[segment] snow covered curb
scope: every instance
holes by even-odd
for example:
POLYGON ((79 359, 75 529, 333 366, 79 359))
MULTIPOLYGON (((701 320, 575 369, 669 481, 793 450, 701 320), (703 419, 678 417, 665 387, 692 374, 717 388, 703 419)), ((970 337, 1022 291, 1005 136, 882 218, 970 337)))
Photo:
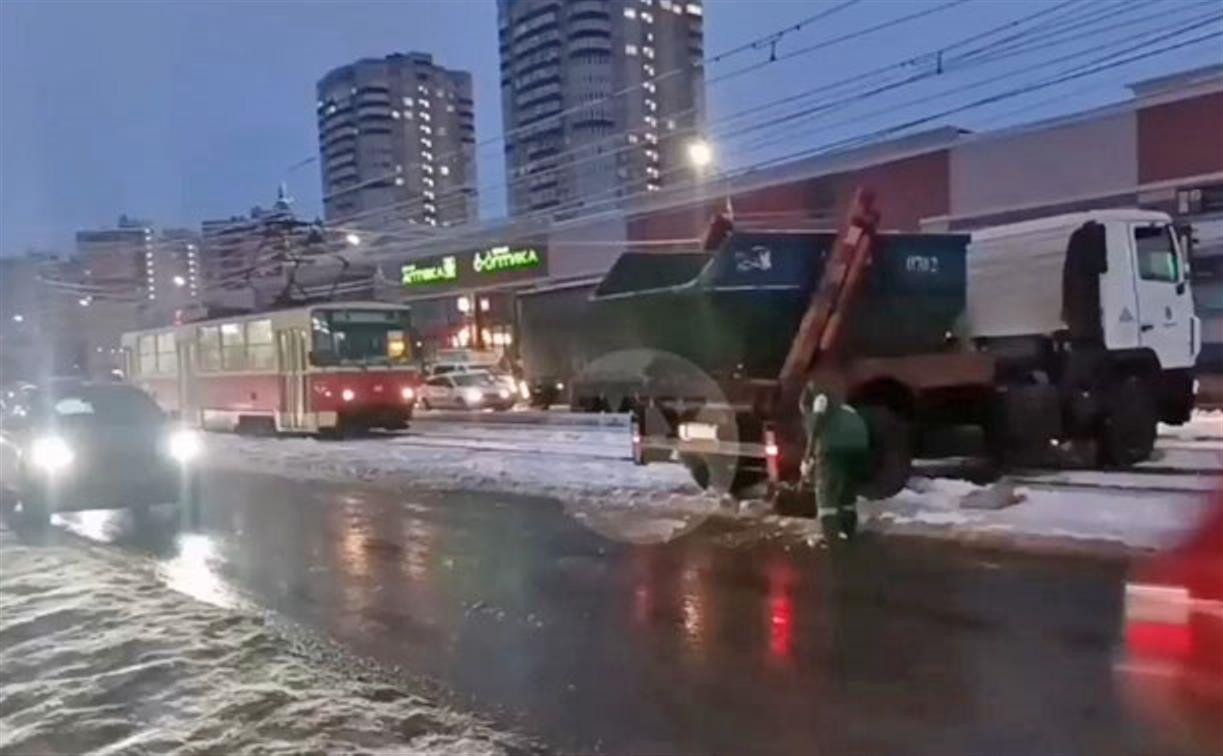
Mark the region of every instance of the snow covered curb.
MULTIPOLYGON (((818 540, 818 525, 812 521, 760 516, 768 510, 750 503, 738 507, 695 487, 682 465, 634 466, 628 458, 627 436, 617 427, 507 428, 503 423, 421 422, 415 434, 337 442, 298 438, 256 439, 223 435, 208 437, 210 463, 219 467, 278 473, 300 479, 373 482, 400 488, 516 494, 560 500, 574 517, 611 539, 638 542, 662 542, 684 534, 712 516, 748 514, 763 538, 778 533, 773 524, 810 542, 818 540)), ((1079 550, 1113 552, 1119 549, 1146 551, 1173 544, 1192 528, 1206 506, 1206 493, 1219 485, 1223 466, 1223 425, 1215 426, 1216 417, 1202 414, 1164 439, 1148 469, 1125 473, 1078 471, 1033 474, 1016 479, 1016 501, 1008 507, 978 508, 970 501, 986 495, 983 487, 948 477, 915 477, 901 494, 882 502, 861 502, 864 529, 879 533, 939 538, 967 543, 1003 545, 1022 550, 1079 550)))
POLYGON ((268 625, 259 614, 206 605, 170 590, 157 579, 150 565, 87 548, 19 544, 10 532, 0 531, 0 753, 113 753, 146 752, 295 754, 338 753, 500 754, 527 751, 526 745, 462 714, 449 711, 369 672, 339 669, 310 658, 306 648, 268 625))

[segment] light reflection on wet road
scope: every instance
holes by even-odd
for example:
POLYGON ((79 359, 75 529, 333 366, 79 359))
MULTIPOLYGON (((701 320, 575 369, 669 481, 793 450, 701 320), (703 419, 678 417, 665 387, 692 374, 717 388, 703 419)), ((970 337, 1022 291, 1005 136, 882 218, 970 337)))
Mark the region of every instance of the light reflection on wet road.
POLYGON ((202 528, 183 532, 174 514, 159 512, 140 520, 126 513, 81 513, 56 517, 74 533, 156 556, 169 585, 221 605, 249 600, 322 632, 355 651, 443 683, 464 703, 538 735, 560 750, 626 753, 1032 754, 1162 754, 1117 703, 1110 666, 1120 599, 1122 566, 974 556, 939 547, 867 542, 840 559, 800 545, 723 546, 720 535, 741 526, 713 521, 669 545, 637 546, 609 541, 567 517, 557 503, 487 494, 399 494, 365 486, 293 482, 274 476, 229 473, 205 478, 202 528))

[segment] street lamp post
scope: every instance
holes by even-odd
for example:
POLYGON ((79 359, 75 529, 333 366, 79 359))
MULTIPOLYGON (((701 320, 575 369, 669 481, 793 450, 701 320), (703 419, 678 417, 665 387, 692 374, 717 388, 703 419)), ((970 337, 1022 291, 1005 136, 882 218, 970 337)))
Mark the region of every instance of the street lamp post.
POLYGON ((714 157, 712 145, 705 138, 698 138, 689 142, 686 147, 686 151, 689 164, 693 167, 694 195, 696 201, 698 217, 698 229, 706 220, 707 185, 706 178, 714 157))

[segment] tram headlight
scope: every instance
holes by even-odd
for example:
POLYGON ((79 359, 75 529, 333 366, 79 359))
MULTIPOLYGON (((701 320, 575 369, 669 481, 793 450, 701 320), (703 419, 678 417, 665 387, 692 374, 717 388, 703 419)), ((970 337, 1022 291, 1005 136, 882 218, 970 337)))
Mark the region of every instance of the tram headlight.
POLYGON ((480 389, 472 387, 467 389, 463 392, 463 396, 466 402, 473 405, 482 403, 483 399, 483 393, 480 389))
POLYGON ((412 401, 415 397, 415 391, 410 386, 406 386, 401 389, 401 395, 404 401, 412 401))
POLYGON ((355 396, 355 392, 349 388, 344 388, 341 393, 341 398, 346 402, 350 402, 354 400, 355 396))

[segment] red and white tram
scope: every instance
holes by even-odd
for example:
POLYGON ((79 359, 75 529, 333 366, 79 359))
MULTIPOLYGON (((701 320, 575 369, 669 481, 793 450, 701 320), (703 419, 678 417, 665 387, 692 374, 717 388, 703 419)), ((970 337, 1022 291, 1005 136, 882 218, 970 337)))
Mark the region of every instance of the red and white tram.
POLYGON ((186 422, 211 430, 254 430, 296 432, 321 432, 373 428, 397 429, 407 427, 422 379, 413 344, 409 307, 381 303, 347 302, 325 304, 203 321, 125 334, 122 340, 129 380, 152 394, 165 410, 176 413, 186 422))

